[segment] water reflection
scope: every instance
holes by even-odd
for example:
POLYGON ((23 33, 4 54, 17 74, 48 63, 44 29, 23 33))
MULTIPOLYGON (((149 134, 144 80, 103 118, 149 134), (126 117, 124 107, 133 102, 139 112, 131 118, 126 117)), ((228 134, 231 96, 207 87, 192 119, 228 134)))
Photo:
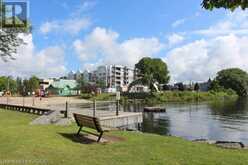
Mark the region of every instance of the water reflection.
MULTIPOLYGON (((191 140, 196 139, 205 138, 203 139, 218 140, 241 141, 246 144, 248 144, 248 101, 247 97, 242 99, 234 100, 223 100, 218 102, 194 104, 190 103, 185 104, 179 103, 172 103, 161 105, 166 107, 166 113, 143 113, 143 118, 142 131, 144 132, 155 133, 163 135, 171 135, 183 137, 191 140)), ((136 103, 134 104, 126 104, 120 108, 125 111, 130 112, 142 112, 145 105, 143 104, 136 103)), ((108 105, 102 105, 96 108, 98 109, 115 110, 115 106, 106 104, 108 105)))
MULTIPOLYGON (((142 129, 144 132, 155 133, 163 135, 170 135, 180 136, 189 139, 197 139, 201 138, 213 140, 220 140, 241 141, 248 144, 248 101, 247 97, 242 99, 234 100, 224 100, 217 102, 210 103, 192 104, 185 104, 173 103, 162 105, 166 107, 167 111, 166 113, 143 113, 144 118, 143 127, 142 129)), ((136 105, 128 105, 124 106, 124 110, 127 111, 139 112, 143 110, 144 105, 136 105)))
POLYGON ((163 135, 168 135, 169 133, 170 122, 168 117, 164 114, 166 113, 149 113, 145 112, 147 113, 143 113, 143 118, 142 131, 144 132, 153 133, 157 133, 163 135))

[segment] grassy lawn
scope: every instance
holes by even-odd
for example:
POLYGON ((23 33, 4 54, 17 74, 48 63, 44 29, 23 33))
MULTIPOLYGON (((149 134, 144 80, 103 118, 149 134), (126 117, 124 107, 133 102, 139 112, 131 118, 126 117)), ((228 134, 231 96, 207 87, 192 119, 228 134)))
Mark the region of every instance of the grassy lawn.
POLYGON ((205 144, 194 143, 175 137, 167 137, 150 134, 145 134, 130 132, 112 132, 111 135, 119 136, 127 140, 124 141, 106 144, 86 144, 78 143, 63 135, 73 136, 77 129, 78 128, 74 125, 67 127, 50 125, 48 126, 32 126, 28 123, 37 116, 35 116, 24 113, 0 110, 0 161, 7 160, 46 160, 47 164, 60 165, 64 164, 69 165, 96 165, 100 164, 107 165, 115 165, 119 164, 134 165, 157 165, 164 164, 168 165, 187 164, 210 164, 227 165, 248 164, 248 151, 238 150, 229 150, 219 148, 205 144))

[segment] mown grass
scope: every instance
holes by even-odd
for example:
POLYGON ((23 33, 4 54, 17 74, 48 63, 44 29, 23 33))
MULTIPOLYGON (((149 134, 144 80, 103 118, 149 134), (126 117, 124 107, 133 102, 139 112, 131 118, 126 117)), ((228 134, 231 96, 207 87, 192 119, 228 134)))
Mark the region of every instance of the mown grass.
POLYGON ((122 132, 116 131, 108 134, 121 137, 127 139, 124 141, 105 144, 84 144, 73 141, 65 135, 74 135, 77 128, 74 124, 70 126, 56 126, 52 125, 38 126, 29 125, 29 122, 36 117, 28 114, 3 110, 0 110, 0 163, 7 160, 33 160, 33 162, 28 164, 35 164, 35 160, 41 160, 45 161, 45 164, 58 165, 143 165, 173 165, 186 164, 190 165, 199 164, 205 164, 209 165, 213 164, 224 165, 229 165, 248 164, 248 151, 242 150, 230 150, 218 148, 210 145, 190 142, 176 137, 168 137, 151 134, 146 134, 131 132, 122 132))

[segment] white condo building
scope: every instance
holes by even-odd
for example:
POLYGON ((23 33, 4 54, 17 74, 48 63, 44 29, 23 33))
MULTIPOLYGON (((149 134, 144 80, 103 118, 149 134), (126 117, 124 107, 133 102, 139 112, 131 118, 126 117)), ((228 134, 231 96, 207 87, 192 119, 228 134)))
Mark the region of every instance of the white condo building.
POLYGON ((126 91, 128 87, 128 86, 134 79, 134 70, 128 67, 120 65, 105 65, 103 66, 99 66, 95 72, 94 73, 97 80, 102 81, 105 83, 106 87, 111 88, 116 88, 117 90, 121 90, 126 91))

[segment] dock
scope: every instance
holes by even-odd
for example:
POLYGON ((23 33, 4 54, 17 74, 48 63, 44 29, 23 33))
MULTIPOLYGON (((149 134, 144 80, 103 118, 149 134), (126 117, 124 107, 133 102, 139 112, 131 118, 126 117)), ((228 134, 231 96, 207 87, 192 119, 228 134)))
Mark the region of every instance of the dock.
POLYGON ((49 124, 64 125, 68 125, 74 121, 73 113, 83 114, 89 116, 94 116, 99 118, 102 125, 106 127, 115 128, 124 128, 131 125, 140 125, 143 121, 143 112, 126 112, 119 110, 117 114, 117 111, 112 106, 116 104, 104 106, 103 107, 102 103, 93 108, 92 103, 88 103, 82 104, 86 107, 79 107, 76 103, 72 104, 73 103, 69 104, 67 111, 67 117, 65 117, 66 104, 55 104, 47 106, 34 106, 28 105, 24 106, 19 104, 8 104, 0 103, 0 108, 7 110, 16 111, 24 113, 29 113, 37 115, 37 118, 30 124, 49 124), (88 105, 92 105, 89 108, 88 105))
MULTIPOLYGON (((120 111, 118 115, 117 116, 115 111, 113 111, 99 110, 95 112, 95 117, 97 117, 99 118, 102 125, 106 127, 121 128, 126 127, 130 125, 141 124, 143 121, 143 116, 142 112, 126 112, 120 111)), ((73 113, 76 113, 89 116, 94 116, 93 110, 89 109, 88 110, 86 109, 70 108, 69 110, 68 117, 72 119, 73 119, 73 113)))
POLYGON ((162 112, 166 112, 166 108, 162 107, 144 107, 144 112, 156 112, 161 113, 162 112))

